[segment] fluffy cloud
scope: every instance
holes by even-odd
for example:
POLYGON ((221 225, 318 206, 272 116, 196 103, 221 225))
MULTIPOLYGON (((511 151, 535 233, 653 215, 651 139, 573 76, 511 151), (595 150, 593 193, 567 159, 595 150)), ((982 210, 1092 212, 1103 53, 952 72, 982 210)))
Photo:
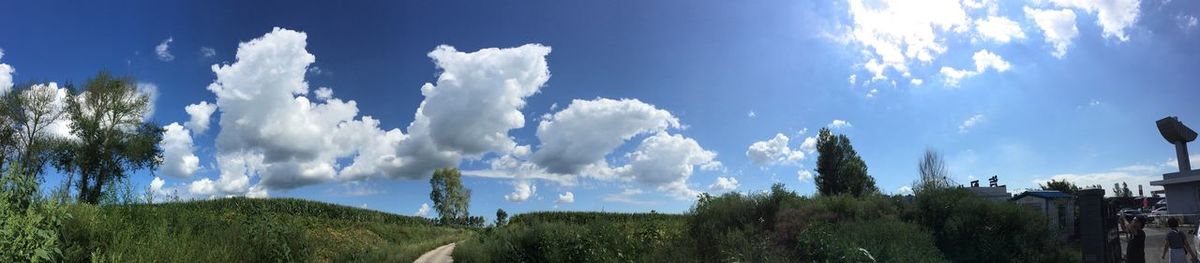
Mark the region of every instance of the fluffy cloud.
POLYGON ((846 128, 853 127, 853 125, 847 121, 838 119, 836 119, 826 126, 832 129, 841 129, 846 128))
POLYGON ((709 185, 709 191, 718 193, 731 191, 737 188, 739 184, 736 178, 728 177, 718 177, 713 184, 709 185))
POLYGON ((568 191, 559 195, 557 200, 556 201, 557 204, 565 204, 572 203, 575 201, 575 197, 573 193, 568 191))
POLYGON ((867 48, 863 51, 871 56, 865 67, 874 74, 873 80, 886 79, 883 71, 889 68, 909 77, 909 64, 912 60, 927 63, 947 50, 944 37, 938 37, 939 32, 964 32, 969 30, 969 18, 959 1, 953 0, 916 1, 892 0, 877 1, 849 0, 848 5, 853 24, 849 37, 867 48))
POLYGON ((1046 43, 1053 45, 1054 49, 1052 53, 1055 57, 1062 58, 1066 53, 1074 38, 1078 36, 1079 32, 1076 23, 1076 16, 1075 12, 1069 9, 1054 10, 1042 9, 1036 9, 1028 7, 1024 7, 1025 16, 1031 17, 1038 26, 1044 32, 1044 38, 1046 43))
POLYGON ((535 194, 536 190, 536 186, 526 181, 522 181, 517 183, 514 187, 514 191, 509 194, 504 196, 505 200, 512 202, 522 202, 527 200, 535 194))
MULTIPOLYGON (((6 94, 11 91, 14 84, 12 77, 12 73, 14 72, 14 68, 7 64, 0 63, 0 95, 6 94)), ((0 59, 2 59, 4 55, 4 50, 0 48, 0 59)))
POLYGON ((1025 35, 1018 23, 1005 17, 995 16, 990 16, 984 19, 979 19, 974 22, 976 31, 984 38, 1000 43, 1007 43, 1014 39, 1021 39, 1025 38, 1025 35))
POLYGON ((983 122, 985 118, 983 114, 976 114, 963 121, 963 123, 959 125, 958 130, 959 128, 959 133, 967 133, 973 127, 983 122))
POLYGON ((190 132, 182 126, 177 123, 172 123, 164 127, 163 137, 159 144, 162 151, 163 160, 160 172, 164 175, 176 178, 189 178, 199 167, 199 159, 193 152, 193 141, 190 132))
MULTIPOLYGON (((549 47, 533 44, 504 49, 491 48, 469 53, 460 52, 449 46, 440 46, 428 54, 441 71, 436 84, 427 83, 420 89, 425 99, 418 108, 405 133, 398 129, 381 130, 379 121, 369 116, 358 116, 357 103, 332 97, 332 89, 317 89, 315 101, 309 99, 310 90, 304 76, 316 58, 306 50, 306 33, 277 28, 263 37, 239 44, 234 64, 212 66, 217 79, 207 88, 217 96, 216 107, 221 113, 218 124, 221 128, 217 138, 217 165, 221 172, 218 180, 205 179, 192 183, 196 190, 238 194, 265 196, 268 190, 286 189, 335 180, 355 180, 376 176, 400 179, 416 179, 426 177, 436 168, 457 166, 464 156, 472 157, 495 151, 506 153, 518 148, 507 134, 508 130, 523 127, 524 117, 520 112, 525 98, 537 92, 549 76, 545 57, 550 51, 549 47), (343 168, 338 160, 353 160, 343 168), (255 185, 250 184, 254 177, 260 178, 255 185)), ((194 107, 195 126, 200 127, 209 108, 202 103, 194 107)))
POLYGON ((947 86, 952 87, 958 86, 961 80, 981 74, 990 68, 1000 72, 1004 72, 1010 69, 1011 65, 1000 56, 985 49, 976 52, 972 57, 976 68, 974 71, 961 69, 957 69, 950 67, 942 67, 940 71, 944 78, 944 82, 947 86))
POLYGON ((531 161, 553 173, 566 174, 577 174, 587 166, 603 161, 604 157, 626 141, 637 135, 662 131, 672 127, 680 127, 679 121, 671 113, 635 99, 616 100, 602 98, 593 100, 575 100, 563 110, 544 118, 538 126, 537 136, 541 142, 540 148, 532 156, 531 161))
POLYGON ((211 104, 206 101, 202 101, 199 103, 189 105, 185 107, 185 112, 190 116, 190 120, 184 124, 188 128, 198 134, 202 134, 209 129, 211 116, 216 110, 216 104, 211 104))
POLYGON ((431 209, 428 203, 422 203, 422 204, 419 208, 414 214, 414 216, 421 217, 425 217, 429 216, 429 213, 431 209))
POLYGON ((164 40, 158 44, 155 48, 155 53, 158 59, 165 62, 171 61, 176 58, 171 54, 169 50, 169 46, 173 41, 173 37, 164 40))
POLYGON ((525 120, 520 110, 525 104, 525 98, 538 92, 550 76, 545 57, 552 50, 548 47, 535 44, 529 44, 517 48, 507 49, 488 48, 471 53, 460 52, 449 46, 440 46, 428 54, 442 71, 436 85, 427 83, 421 89, 425 99, 418 111, 427 117, 431 138, 441 149, 457 151, 467 155, 475 155, 490 151, 509 151, 516 145, 507 134, 509 130, 523 127, 525 120))
POLYGON ((805 154, 802 150, 789 148, 789 138, 785 135, 781 133, 777 133, 774 137, 768 140, 755 142, 751 144, 746 152, 746 156, 756 165, 787 164, 793 164, 805 158, 805 154))
POLYGON ((913 194, 913 190, 911 186, 901 186, 901 187, 897 189, 896 193, 902 195, 909 195, 913 194))
POLYGON ((635 181, 650 185, 657 186, 659 190, 680 199, 687 199, 694 198, 698 192, 689 188, 686 182, 693 172, 695 166, 701 166, 713 162, 717 154, 703 149, 695 140, 678 135, 671 135, 664 132, 660 132, 643 140, 634 152, 628 154, 629 163, 616 169, 617 174, 635 181))
POLYGON ((816 146, 817 138, 815 137, 806 137, 802 143, 801 142, 800 150, 804 151, 806 153, 811 154, 816 151, 816 146))
POLYGON ((798 180, 802 183, 806 182, 811 181, 814 176, 812 172, 811 171, 802 169, 797 172, 798 178, 797 176, 798 180))
POLYGON ((1094 13, 1098 16, 1096 23, 1102 27, 1104 37, 1114 37, 1121 41, 1127 41, 1128 37, 1125 30, 1133 25, 1138 19, 1140 11, 1140 0, 1051 0, 1055 5, 1061 7, 1076 8, 1090 13, 1094 13))

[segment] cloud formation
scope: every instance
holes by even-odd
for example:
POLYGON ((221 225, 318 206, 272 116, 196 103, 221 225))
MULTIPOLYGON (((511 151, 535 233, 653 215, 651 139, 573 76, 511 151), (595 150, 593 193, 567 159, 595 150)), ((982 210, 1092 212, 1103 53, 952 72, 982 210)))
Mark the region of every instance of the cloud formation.
POLYGON ((188 178, 199 169, 199 159, 193 152, 193 141, 190 132, 182 126, 177 123, 172 123, 164 127, 163 137, 159 144, 162 151, 163 160, 162 165, 159 171, 164 175, 175 178, 188 178))
POLYGON ((557 200, 556 201, 557 204, 567 204, 572 203, 575 201, 575 197, 573 193, 568 191, 563 193, 559 195, 557 200))
POLYGON ((216 110, 216 104, 211 104, 206 101, 202 101, 199 103, 189 105, 185 107, 185 111, 190 117, 189 121, 184 124, 185 126, 193 131, 197 134, 201 134, 208 130, 211 122, 211 116, 216 110))
POLYGON ((514 191, 509 194, 504 196, 505 200, 512 202, 522 202, 527 200, 535 194, 536 190, 536 186, 526 181, 521 181, 514 185, 514 191))
POLYGON ((1052 9, 1037 9, 1028 7, 1024 7, 1024 11, 1027 17, 1031 17, 1035 23, 1043 32, 1045 42, 1052 45, 1054 48, 1052 55, 1058 58, 1064 57, 1068 48, 1079 34, 1076 24, 1076 16, 1075 12, 1069 9, 1054 10, 1052 9))
POLYGON ((954 87, 958 86, 961 80, 984 73, 988 69, 993 69, 998 72, 1007 72, 1012 66, 1000 56, 985 49, 977 51, 972 57, 975 65, 975 70, 969 70, 957 69, 950 67, 942 67, 940 71, 944 78, 945 86, 954 87))
POLYGON ((169 49, 170 45, 173 41, 173 37, 164 40, 159 44, 155 46, 155 53, 158 59, 162 61, 167 62, 174 60, 175 56, 171 54, 169 49))
MULTIPOLYGON (((750 159, 752 163, 758 165, 789 164, 793 164, 804 159, 805 157, 804 151, 800 149, 793 149, 788 145, 790 140, 787 136, 781 133, 777 133, 774 137, 768 140, 755 142, 750 145, 746 152, 746 156, 750 159)), ((813 142, 815 145, 815 138, 813 142)))
POLYGON ((679 135, 671 135, 665 132, 660 132, 643 140, 634 152, 626 154, 630 161, 626 165, 616 168, 616 172, 624 178, 628 178, 641 183, 654 186, 659 190, 679 199, 688 199, 695 198, 698 193, 687 185, 687 180, 693 173, 695 167, 708 165, 715 162, 716 153, 703 149, 695 140, 679 135))
MULTIPOLYGON (((14 68, 8 64, 0 63, 0 95, 6 94, 11 91, 14 84, 12 76, 14 68)), ((0 48, 0 59, 2 59, 4 55, 4 50, 0 48)))
POLYGON ((737 179, 732 177, 718 177, 713 184, 709 185, 709 192, 719 193, 728 192, 736 189, 739 184, 737 179))
POLYGON ((976 114, 963 121, 963 123, 959 125, 958 130, 959 133, 967 133, 973 127, 983 122, 984 120, 984 114, 976 114))
POLYGON ((667 129, 680 127, 679 120, 666 110, 662 110, 636 99, 626 99, 616 100, 603 98, 592 100, 575 100, 563 110, 543 118, 538 126, 537 135, 541 143, 540 147, 532 156, 531 161, 544 168, 549 172, 561 174, 578 174, 587 166, 596 164, 603 161, 604 157, 626 141, 637 135, 663 131, 667 129))

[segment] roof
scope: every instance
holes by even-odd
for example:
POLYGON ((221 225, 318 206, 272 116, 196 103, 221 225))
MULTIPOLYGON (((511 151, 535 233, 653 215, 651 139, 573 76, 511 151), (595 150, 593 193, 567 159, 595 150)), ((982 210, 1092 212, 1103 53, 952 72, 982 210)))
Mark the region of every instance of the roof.
POLYGON ((1022 198, 1026 196, 1031 196, 1040 198, 1045 199, 1053 199, 1072 198, 1072 196, 1068 194, 1058 191, 1054 191, 1027 191, 1017 195, 1011 198, 1010 200, 1016 200, 1022 198))

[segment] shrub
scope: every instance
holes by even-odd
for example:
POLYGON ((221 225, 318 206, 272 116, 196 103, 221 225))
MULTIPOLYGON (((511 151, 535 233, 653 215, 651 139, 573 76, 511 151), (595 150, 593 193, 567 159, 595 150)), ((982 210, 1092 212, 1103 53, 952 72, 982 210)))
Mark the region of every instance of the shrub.
POLYGON ((933 232, 937 246, 950 260, 958 262, 1060 262, 1076 260, 1059 248, 1066 246, 1053 237, 1046 225, 1039 221, 1042 215, 1014 204, 1005 202, 993 202, 975 196, 965 189, 959 188, 952 188, 927 191, 917 196, 916 208, 914 217, 933 232))
MULTIPOLYGON (((0 179, 0 262, 48 262, 59 261, 62 255, 59 245, 59 237, 58 230, 63 220, 69 217, 64 208, 55 201, 41 198, 37 189, 38 184, 32 176, 27 176, 14 172, 10 172, 0 179)), ((20 170, 10 167, 10 171, 20 170)))

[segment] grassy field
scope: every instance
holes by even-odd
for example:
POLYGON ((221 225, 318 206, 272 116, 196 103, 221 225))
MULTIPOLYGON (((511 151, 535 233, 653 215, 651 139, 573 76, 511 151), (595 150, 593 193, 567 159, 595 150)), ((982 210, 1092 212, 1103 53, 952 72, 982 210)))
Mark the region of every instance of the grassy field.
POLYGON ((145 205, 121 205, 97 206, 78 204, 67 206, 72 217, 62 224, 63 258, 68 262, 98 261, 103 262, 410 262, 423 253, 443 244, 465 239, 474 234, 473 230, 440 227, 425 219, 312 201, 292 199, 261 199, 230 198, 217 200, 145 205))

